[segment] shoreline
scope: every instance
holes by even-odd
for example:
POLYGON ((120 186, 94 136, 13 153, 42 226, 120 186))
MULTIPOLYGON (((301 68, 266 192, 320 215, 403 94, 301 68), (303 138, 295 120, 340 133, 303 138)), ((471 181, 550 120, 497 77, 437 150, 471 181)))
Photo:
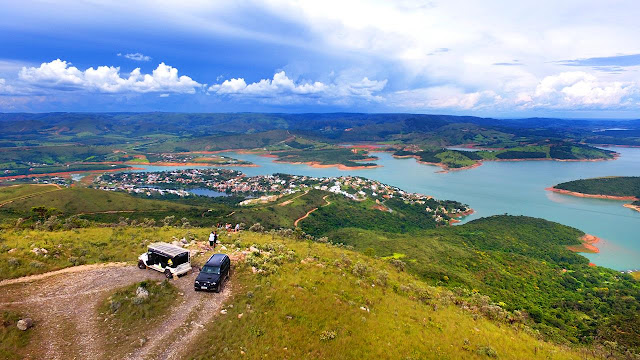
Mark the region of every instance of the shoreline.
POLYGON ((567 246, 568 250, 579 253, 598 253, 600 252, 599 248, 594 245, 602 241, 602 239, 593 235, 585 234, 580 238, 581 244, 579 245, 571 245, 567 246))
MULTIPOLYGON (((368 166, 358 166, 352 167, 346 166, 342 164, 322 164, 316 161, 302 162, 296 162, 277 160, 273 160, 274 163, 290 164, 299 165, 305 165, 309 166, 313 168, 327 168, 336 167, 340 170, 362 170, 378 168, 382 167, 382 165, 368 166)), ((274 157, 278 158, 274 154, 273 158, 274 157)), ((271 157, 273 156, 265 156, 267 157, 271 157)))
POLYGON ((0 180, 13 180, 29 178, 38 177, 54 176, 67 177, 73 174, 93 173, 112 172, 130 170, 144 170, 144 168, 130 167, 125 168, 110 169, 98 170, 88 170, 78 171, 58 172, 52 173, 32 174, 24 175, 8 176, 0 177, 0 180))
MULTIPOLYGON (((457 168, 452 168, 442 163, 438 163, 421 161, 418 155, 394 155, 392 152, 392 157, 399 159, 414 158, 418 164, 438 166, 443 169, 437 173, 447 173, 450 171, 454 171, 467 170, 479 167, 485 162, 512 162, 535 161, 547 161, 570 162, 595 162, 616 160, 620 157, 618 153, 611 159, 602 158, 598 159, 556 159, 552 158, 522 159, 489 159, 475 160, 475 164, 457 168)), ((378 151, 382 153, 386 151, 378 151)))
POLYGON ((626 208, 627 208, 640 212, 640 206, 631 204, 626 204, 622 205, 626 208))
POLYGON ((453 215, 448 215, 452 218, 449 219, 449 225, 452 225, 456 223, 460 223, 462 221, 457 219, 460 218, 468 216, 476 212, 475 211, 475 210, 471 208, 469 210, 461 213, 457 213, 453 215))
MULTIPOLYGON (((221 167, 260 167, 256 164, 218 164, 206 163, 188 162, 184 163, 176 162, 155 162, 153 163, 135 163, 135 165, 143 166, 173 166, 177 167, 182 166, 200 166, 221 167)), ((124 163, 130 165, 134 165, 133 163, 124 163)))
POLYGON ((549 187, 545 189, 545 190, 557 193, 573 196, 587 198, 608 199, 608 200, 631 201, 638 201, 639 199, 634 196, 615 196, 611 195, 593 194, 589 194, 570 191, 568 190, 560 189, 553 187, 549 187))

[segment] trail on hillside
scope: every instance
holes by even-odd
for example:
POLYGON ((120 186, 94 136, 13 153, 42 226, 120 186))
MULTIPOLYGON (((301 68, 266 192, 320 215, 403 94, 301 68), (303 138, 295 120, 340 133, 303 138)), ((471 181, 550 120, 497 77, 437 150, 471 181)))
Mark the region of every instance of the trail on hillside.
MULTIPOLYGON (((294 221, 294 227, 297 227, 299 222, 305 219, 312 213, 317 210, 318 210, 318 207, 317 207, 308 211, 306 214, 299 218, 294 221)), ((331 204, 331 202, 327 200, 327 197, 330 195, 325 195, 323 198, 323 200, 327 203, 321 207, 323 207, 327 206, 331 204)))
POLYGON ((303 196, 308 194, 310 190, 306 190, 305 192, 283 202, 278 204, 280 206, 285 206, 290 204, 295 200, 303 196))
MULTIPOLYGON (((78 266, 42 274, 7 280, 0 282, 0 291, 3 295, 0 307, 14 309, 34 319, 35 325, 32 329, 31 343, 26 349, 28 359, 96 359, 110 358, 101 324, 98 317, 97 308, 105 297, 117 289, 145 280, 163 281, 164 274, 151 270, 141 270, 134 266, 121 263, 110 263, 78 266)), ((219 312, 223 302, 227 299, 231 292, 231 286, 226 287, 221 294, 193 292, 193 283, 196 273, 192 273, 170 281, 178 288, 181 295, 160 324, 148 329, 141 329, 139 337, 147 339, 143 346, 132 351, 127 358, 137 359, 146 357, 156 359, 172 359, 183 355, 179 352, 186 347, 219 312)))
POLYGON ((62 187, 56 184, 34 184, 32 185, 41 186, 54 186, 57 188, 52 190, 47 191, 34 193, 7 200, 0 202, 0 207, 6 205, 15 201, 21 200, 33 197, 38 195, 42 195, 48 193, 61 190, 63 188, 62 187))

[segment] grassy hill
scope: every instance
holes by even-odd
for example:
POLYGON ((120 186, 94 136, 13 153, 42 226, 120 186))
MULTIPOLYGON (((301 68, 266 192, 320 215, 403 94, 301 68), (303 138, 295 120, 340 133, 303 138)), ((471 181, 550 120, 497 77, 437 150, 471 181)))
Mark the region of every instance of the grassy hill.
POLYGON ((554 186, 554 188, 585 194, 630 197, 636 197, 640 198, 640 177, 602 177, 600 178, 583 179, 562 183, 554 186))
POLYGON ((354 246, 357 250, 383 257, 397 258, 407 264, 407 269, 429 283, 455 288, 461 286, 468 289, 475 289, 511 310, 524 309, 536 324, 535 328, 551 338, 577 343, 590 343, 604 339, 615 341, 635 349, 640 345, 640 317, 636 314, 640 307, 640 285, 629 276, 607 269, 589 266, 587 259, 568 250, 567 246, 580 243, 578 239, 583 233, 579 230, 543 220, 524 217, 496 216, 477 220, 461 226, 401 234, 343 228, 325 234, 332 241, 354 246))
POLYGON ((189 351, 190 357, 201 359, 221 356, 252 359, 275 358, 356 359, 371 358, 427 359, 540 358, 571 359, 580 357, 580 351, 561 347, 540 341, 520 324, 509 325, 506 319, 491 320, 476 307, 479 297, 460 298, 443 288, 427 286, 414 277, 383 260, 370 258, 339 247, 296 241, 286 238, 243 233, 240 237, 243 246, 254 244, 269 254, 250 255, 234 271, 234 295, 221 319, 210 324, 189 351), (252 266, 265 271, 253 274, 252 266), (468 306, 475 310, 463 310, 468 306))
POLYGON ((12 186, 0 187, 0 204, 5 204, 5 203, 17 200, 24 198, 31 197, 44 193, 53 191, 60 190, 60 187, 56 185, 14 185, 12 186))
MULTIPOLYGON (((172 217, 172 223, 180 222, 182 218, 187 218, 205 222, 209 224, 212 220, 202 217, 203 213, 210 215, 220 215, 227 212, 224 205, 211 205, 207 207, 184 204, 169 201, 146 199, 119 192, 106 191, 88 188, 73 187, 48 190, 53 186, 21 185, 19 193, 26 193, 38 191, 30 195, 15 197, 11 200, 5 201, 0 200, 0 220, 7 226, 13 226, 17 218, 22 218, 20 227, 28 227, 39 221, 50 228, 58 228, 64 226, 65 221, 77 222, 76 218, 72 217, 78 215, 85 219, 106 223, 116 223, 123 217, 140 222, 161 221, 167 217, 172 217)), ((0 199, 13 197, 15 187, 0 188, 0 199)))
MULTIPOLYGON (((542 341, 526 324, 526 318, 508 311, 477 292, 460 292, 426 284, 393 261, 369 257, 339 246, 298 240, 285 232, 262 233, 243 232, 223 236, 221 240, 230 249, 247 252, 243 260, 236 261, 232 277, 232 299, 224 305, 225 313, 220 313, 190 345, 189 358, 201 359, 222 356, 233 358, 261 359, 266 356, 277 358, 355 359, 364 358, 440 359, 527 358, 579 359, 593 353, 592 349, 572 348, 542 341), (250 245, 258 248, 259 252, 247 251, 250 245)), ((144 229, 129 226, 114 228, 88 228, 71 231, 44 232, 40 231, 4 233, 0 246, 8 244, 17 248, 12 254, 0 252, 0 266, 4 266, 8 254, 19 262, 9 261, 17 269, 48 271, 49 262, 60 261, 59 266, 70 266, 60 260, 84 250, 86 262, 134 260, 148 242, 183 237, 203 241, 209 230, 200 228, 182 229, 171 227, 144 229), (28 250, 32 245, 49 249, 49 256, 36 255, 28 250), (37 269, 32 265, 37 262, 47 265, 37 269), (99 254, 109 255, 100 260, 99 254)), ((136 326, 140 310, 123 306, 118 316, 129 320, 117 322, 121 327, 136 326)), ((0 352, 9 351, 16 356, 31 340, 22 336, 19 340, 0 343, 0 352)), ((0 328, 0 335, 16 337, 24 334, 0 328)), ((133 333, 139 336, 145 333, 138 325, 133 333)), ((137 346, 130 341, 125 342, 120 347, 137 346)), ((129 288, 127 294, 134 292, 136 284, 129 288)), ((115 299, 122 295, 119 291, 110 298, 115 299)), ((1 274, 8 274, 3 267, 1 274)))

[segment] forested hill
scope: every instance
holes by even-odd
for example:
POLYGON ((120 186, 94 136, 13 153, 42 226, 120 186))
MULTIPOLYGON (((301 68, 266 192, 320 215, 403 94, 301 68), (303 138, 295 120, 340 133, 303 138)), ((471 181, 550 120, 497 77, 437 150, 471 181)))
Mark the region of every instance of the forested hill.
POLYGON ((554 186, 554 188, 583 194, 612 196, 629 197, 635 197, 640 198, 640 177, 602 177, 600 178, 583 179, 562 183, 554 186))
POLYGON ((302 114, 250 113, 154 113, 8 113, 0 114, 0 123, 3 131, 0 135, 1 147, 30 145, 47 140, 55 143, 60 142, 80 141, 86 144, 94 143, 102 145, 121 141, 160 135, 196 138, 218 134, 245 134, 275 130, 288 130, 308 137, 330 142, 404 140, 413 143, 427 143, 445 145, 472 143, 505 147, 548 138, 598 144, 640 145, 640 120, 619 121, 613 120, 513 119, 498 119, 463 116, 416 114, 369 114, 347 113, 302 114))

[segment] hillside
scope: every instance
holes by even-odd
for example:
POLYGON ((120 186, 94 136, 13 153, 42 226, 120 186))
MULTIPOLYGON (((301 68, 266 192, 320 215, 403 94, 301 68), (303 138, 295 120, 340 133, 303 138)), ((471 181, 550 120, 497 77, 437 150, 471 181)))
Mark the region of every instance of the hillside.
MULTIPOLYGON (((578 238, 584 234, 576 229, 543 220, 524 217, 495 216, 473 221, 461 226, 404 234, 343 228, 322 232, 318 235, 327 236, 331 241, 353 246, 359 251, 383 257, 395 258, 405 263, 408 269, 430 284, 438 284, 453 289, 460 286, 469 289, 476 289, 512 310, 525 310, 535 323, 534 328, 556 340, 577 343, 591 343, 600 339, 610 339, 637 349, 640 336, 640 318, 636 315, 640 306, 640 285, 630 277, 608 269, 590 266, 587 259, 568 250, 566 246, 580 244, 578 238), (612 328, 627 329, 620 333, 611 330, 612 328)), ((313 222, 314 212, 308 221, 313 222)))
MULTIPOLYGON (((225 294, 206 294, 189 291, 194 275, 170 281, 182 292, 181 300, 174 305, 186 312, 177 323, 168 323, 157 316, 171 311, 165 305, 175 298, 174 286, 164 291, 151 281, 146 282, 159 303, 152 311, 147 302, 115 308, 102 300, 109 297, 112 302, 122 299, 143 278, 157 279, 152 272, 139 270, 133 267, 114 267, 107 272, 122 274, 112 279, 97 270, 88 269, 75 275, 45 277, 32 283, 42 286, 1 285, 5 293, 4 302, 20 298, 29 301, 9 305, 0 303, 0 307, 15 320, 17 314, 27 314, 35 318, 37 326, 25 333, 19 333, 3 324, 0 335, 12 340, 0 343, 0 352, 10 358, 37 353, 41 349, 51 347, 58 356, 73 357, 98 353, 121 354, 150 354, 164 351, 161 328, 169 326, 190 336, 174 336, 165 339, 181 358, 209 358, 223 354, 228 357, 263 358, 265 353, 280 358, 358 359, 363 357, 434 358, 534 358, 579 359, 592 351, 555 345, 539 340, 516 313, 509 313, 487 298, 474 293, 454 293, 443 288, 426 285, 391 262, 368 257, 340 247, 296 240, 285 234, 240 233, 221 238, 236 261, 230 288, 225 291, 231 297, 224 302, 225 294), (56 282, 63 289, 74 288, 73 281, 92 279, 95 295, 83 292, 71 297, 59 297, 53 300, 38 294, 47 289, 44 285, 56 282), (65 312, 65 323, 48 311, 50 301, 77 307, 77 312, 65 312), (100 319, 93 329, 75 325, 83 323, 82 315, 100 319), (62 333, 74 346, 63 345, 50 337, 62 333), (199 321, 208 318, 202 330, 188 324, 193 319, 199 321), (149 320, 142 320, 145 312, 136 310, 135 305, 151 312, 149 320), (106 336, 114 331, 113 326, 119 326, 118 338, 106 336), (222 311, 215 305, 206 302, 222 299, 222 311), (217 309, 207 317, 201 312, 208 308, 217 309), (146 324, 143 328, 129 329, 142 321, 146 324), (101 319, 114 309, 117 316, 101 319), (49 332, 57 324, 67 324, 55 331, 49 332), (30 297, 40 298, 34 307, 30 297), (83 304, 73 304, 74 299, 82 299, 83 304), (95 339, 88 343, 84 337, 95 339)), ((129 260, 144 249, 139 228, 115 228, 81 229, 78 238, 86 238, 90 231, 94 242, 108 243, 114 231, 123 240, 134 245, 129 260)), ((167 240, 173 236, 191 236, 202 241, 208 233, 208 229, 190 229, 162 228, 142 236, 167 240)), ((56 248, 58 244, 67 244, 68 231, 30 235, 46 235, 48 239, 37 245, 56 248)), ((9 242, 17 240, 11 233, 9 242)))
MULTIPOLYGON (((137 198, 127 194, 86 188, 75 187, 73 188, 60 188, 54 191, 43 191, 34 196, 25 196, 16 198, 12 201, 4 204, 0 210, 5 216, 19 216, 23 217, 33 215, 31 208, 38 207, 44 207, 51 210, 49 215, 61 215, 66 216, 82 214, 93 215, 102 213, 106 214, 129 213, 140 216, 141 214, 164 213, 174 212, 174 215, 191 210, 190 206, 170 202, 137 198)), ((9 197, 9 193, 13 191, 12 187, 0 188, 0 198, 9 197)), ((24 192, 29 192, 25 189, 34 189, 47 188, 34 185, 20 185, 24 192)))

